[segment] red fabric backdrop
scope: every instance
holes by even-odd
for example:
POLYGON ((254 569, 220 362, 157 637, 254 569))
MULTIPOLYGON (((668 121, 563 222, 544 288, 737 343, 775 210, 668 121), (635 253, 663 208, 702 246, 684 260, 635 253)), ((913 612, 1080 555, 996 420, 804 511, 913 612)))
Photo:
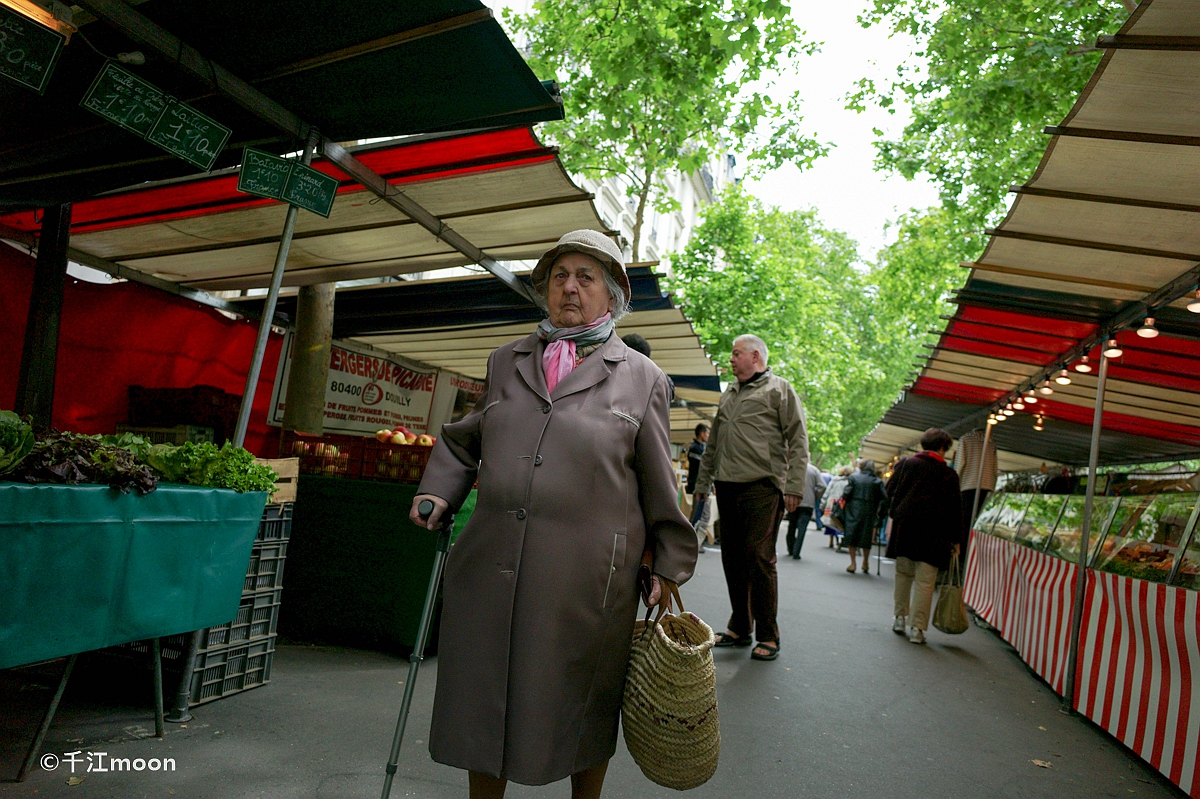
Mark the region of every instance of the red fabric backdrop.
MULTIPOLYGON (((240 396, 243 392, 258 325, 241 318, 233 320, 208 307, 132 282, 101 286, 67 277, 59 338, 53 424, 60 429, 84 433, 109 433, 128 418, 128 386, 140 385, 152 388, 186 388, 197 384, 211 385, 240 396)), ((0 243, 0 408, 13 409, 32 285, 34 260, 9 246, 0 243)), ((248 450, 265 457, 277 457, 279 431, 265 423, 283 337, 273 333, 269 338, 245 444, 248 450)))

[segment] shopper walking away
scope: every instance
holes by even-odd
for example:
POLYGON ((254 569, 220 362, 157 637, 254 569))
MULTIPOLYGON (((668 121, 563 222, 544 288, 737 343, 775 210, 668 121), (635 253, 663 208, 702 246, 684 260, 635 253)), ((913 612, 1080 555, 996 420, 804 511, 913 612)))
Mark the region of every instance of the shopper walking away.
POLYGON ((815 506, 825 492, 825 486, 821 478, 820 472, 813 464, 809 463, 806 472, 806 479, 804 491, 800 504, 794 511, 789 511, 787 515, 788 527, 786 537, 786 543, 789 553, 793 559, 801 559, 801 550, 803 545, 808 524, 813 518, 815 506))
POLYGON ((825 526, 826 533, 829 537, 829 548, 841 547, 840 537, 844 530, 842 519, 842 509, 844 505, 843 495, 850 476, 853 470, 850 466, 844 466, 839 468, 837 476, 833 477, 827 487, 822 503, 821 512, 825 526))
POLYGON ((878 521, 882 516, 887 496, 882 480, 876 475, 874 462, 869 459, 861 459, 858 464, 860 470, 849 476, 843 495, 845 501, 843 545, 849 549, 850 563, 847 572, 856 572, 856 554, 861 551, 862 559, 861 571, 869 574, 869 555, 878 521))
POLYGON ((652 553, 649 605, 691 576, 696 561, 697 537, 678 505, 678 487, 670 450, 667 382, 661 370, 612 334, 613 324, 628 307, 630 291, 620 252, 609 237, 588 230, 567 234, 539 261, 531 276, 549 314, 534 334, 499 348, 489 357, 485 391, 470 415, 441 429, 409 516, 419 524, 418 504, 427 498, 436 505, 427 527, 434 529, 443 513, 460 507, 478 480, 477 506, 447 558, 438 671, 429 749, 434 761, 468 770, 472 799, 502 798, 508 780, 537 786, 570 777, 575 799, 599 798, 608 761, 615 752, 621 703, 639 597, 638 578, 644 548, 652 553))
POLYGON ((800 507, 808 465, 808 445, 803 408, 791 384, 769 371, 767 346, 758 336, 743 335, 734 340, 729 366, 737 379, 722 395, 696 483, 697 496, 703 497, 714 487, 721 518, 721 555, 732 608, 728 629, 717 636, 716 646, 749 646, 754 634, 757 644, 750 655, 757 660, 774 660, 778 654, 776 545, 782 514, 800 507))
MULTIPOLYGON (((998 475, 998 465, 995 441, 982 430, 977 429, 963 435, 960 439, 954 459, 954 466, 959 478, 961 489, 961 506, 964 523, 968 532, 973 524, 972 512, 983 508, 988 497, 995 488, 998 475), (984 446, 985 438, 988 438, 986 452, 984 446), (977 492, 979 496, 977 505, 975 497, 977 492)), ((965 562, 966 551, 965 541, 962 556, 965 562)))
POLYGON ((920 438, 922 452, 897 462, 887 487, 890 503, 891 530, 886 555, 895 559, 894 616, 893 632, 904 635, 906 622, 910 629, 909 641, 924 644, 938 571, 948 569, 951 554, 960 551, 963 537, 959 476, 945 463, 945 455, 954 442, 945 430, 930 428, 920 438))
POLYGON ((824 471, 820 471, 821 486, 820 495, 817 500, 817 504, 814 508, 813 521, 818 531, 824 533, 825 527, 820 510, 822 502, 822 498, 832 479, 832 475, 824 471))
POLYGON ((694 527, 703 513, 704 503, 696 501, 695 491, 696 479, 699 473, 700 465, 710 433, 710 428, 701 422, 694 429, 694 439, 687 450, 688 464, 688 470, 686 486, 687 495, 692 498, 693 512, 690 520, 694 527))

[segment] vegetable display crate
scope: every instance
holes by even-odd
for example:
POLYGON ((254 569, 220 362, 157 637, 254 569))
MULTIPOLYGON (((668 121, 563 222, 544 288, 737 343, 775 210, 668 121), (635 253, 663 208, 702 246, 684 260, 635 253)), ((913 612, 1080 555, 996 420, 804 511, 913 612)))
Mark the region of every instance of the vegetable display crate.
POLYGON ((201 443, 214 441, 214 428, 189 425, 178 425, 171 427, 147 427, 118 423, 115 430, 118 435, 128 433, 142 437, 154 444, 168 444, 180 446, 186 443, 201 443))
POLYGON ((371 437, 337 435, 311 436, 301 435, 285 430, 281 437, 281 454, 297 456, 300 462, 299 474, 367 480, 414 485, 419 484, 433 447, 420 445, 402 445, 381 442, 371 437))
POLYGON ((243 597, 248 593, 281 587, 284 562, 288 545, 286 540, 272 542, 262 541, 254 544, 243 589, 243 597))
POLYGON ((231 694, 264 685, 269 682, 276 637, 272 635, 264 639, 243 645, 225 647, 201 652, 198 656, 195 671, 192 676, 190 705, 194 706, 223 698, 231 694))
POLYGON ((123 494, 103 485, 33 485, 0 482, 0 586, 4 587, 0 608, 0 669, 142 640, 173 635, 220 624, 236 616, 250 556, 264 511, 265 494, 165 484, 147 495, 123 494))

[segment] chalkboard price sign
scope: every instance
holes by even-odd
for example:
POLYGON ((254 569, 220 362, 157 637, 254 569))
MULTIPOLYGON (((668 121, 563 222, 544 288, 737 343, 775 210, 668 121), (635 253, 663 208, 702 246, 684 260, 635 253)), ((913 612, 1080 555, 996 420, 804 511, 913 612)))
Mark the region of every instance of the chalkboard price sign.
POLYGON ((284 189, 282 199, 288 202, 327 218, 329 217, 339 184, 338 180, 321 172, 298 163, 293 163, 291 173, 284 189))
POLYGON ((113 123, 152 142, 167 151, 206 171, 210 170, 231 136, 231 130, 187 105, 176 100, 149 82, 145 81, 110 60, 104 66, 83 98, 81 105, 113 123))
POLYGON ((231 130, 183 103, 171 99, 165 110, 154 124, 146 138, 169 152, 206 171, 210 170, 223 149, 231 134, 231 130))
POLYGON ((238 191, 278 200, 283 196, 284 188, 291 171, 292 163, 286 159, 252 148, 244 148, 237 187, 238 191))
POLYGON ((169 98, 161 90, 112 62, 108 62, 97 76, 82 101, 82 106, 113 123, 142 137, 148 136, 156 121, 161 117, 169 102, 169 98))
POLYGON ((55 64, 66 41, 66 37, 60 33, 0 5, 0 74, 41 94, 45 91, 55 64))

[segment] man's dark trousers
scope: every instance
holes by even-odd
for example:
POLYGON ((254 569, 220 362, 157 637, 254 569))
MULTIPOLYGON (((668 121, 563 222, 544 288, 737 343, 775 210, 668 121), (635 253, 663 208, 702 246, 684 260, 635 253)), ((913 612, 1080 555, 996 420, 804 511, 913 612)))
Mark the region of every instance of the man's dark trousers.
POLYGON ((776 618, 778 605, 776 559, 777 538, 783 512, 783 496, 768 478, 749 483, 715 482, 715 490, 721 521, 721 556, 732 608, 728 629, 740 638, 755 633, 758 641, 780 641, 776 618))
POLYGON ((799 558, 805 538, 807 527, 813 516, 814 508, 802 506, 787 514, 788 528, 785 539, 789 554, 794 558, 799 558))

